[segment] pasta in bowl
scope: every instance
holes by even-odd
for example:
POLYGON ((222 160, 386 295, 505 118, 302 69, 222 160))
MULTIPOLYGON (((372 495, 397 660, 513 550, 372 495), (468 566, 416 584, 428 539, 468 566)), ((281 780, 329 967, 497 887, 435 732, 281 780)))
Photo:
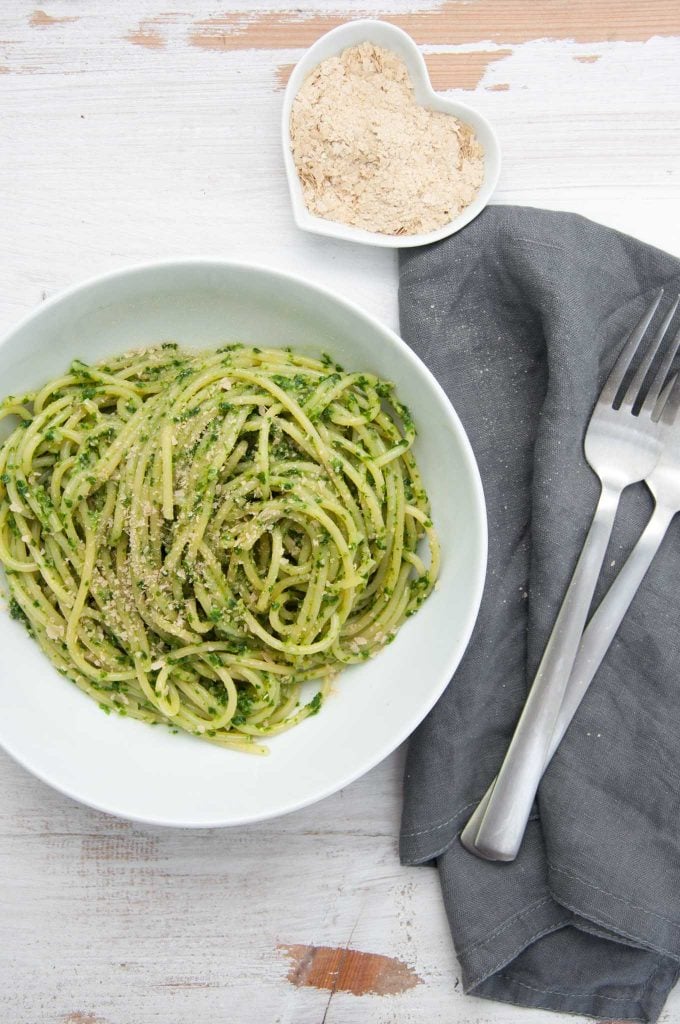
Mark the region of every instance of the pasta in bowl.
POLYGON ((0 403, 0 417, 13 417, 18 424, 0 450, 0 563, 7 574, 13 617, 22 620, 59 672, 97 700, 101 710, 173 727, 237 750, 266 753, 256 739, 277 734, 318 712, 340 667, 366 660, 395 638, 397 627, 420 607, 435 583, 440 552, 422 482, 411 450, 416 428, 391 384, 368 373, 347 373, 326 354, 320 360, 288 349, 262 349, 235 342, 211 352, 193 353, 167 342, 90 365, 75 359, 68 373, 21 397, 10 396, 0 403), (316 680, 321 686, 307 703, 299 701, 303 682, 316 680), (417 545, 425 533, 431 546, 428 568, 417 545))
POLYGON ((135 820, 178 826, 230 825, 270 817, 304 806, 348 784, 391 752, 422 719, 448 682, 464 650, 479 608, 485 568, 486 524, 480 480, 466 434, 437 382, 399 338, 356 307, 291 276, 237 264, 197 260, 133 268, 82 285, 45 304, 0 343, 0 375, 12 399, 1 423, 0 559, 5 563, 11 606, 0 617, 4 663, 0 678, 0 742, 13 757, 51 785, 86 804, 135 820), (270 753, 248 758, 225 747, 270 753))

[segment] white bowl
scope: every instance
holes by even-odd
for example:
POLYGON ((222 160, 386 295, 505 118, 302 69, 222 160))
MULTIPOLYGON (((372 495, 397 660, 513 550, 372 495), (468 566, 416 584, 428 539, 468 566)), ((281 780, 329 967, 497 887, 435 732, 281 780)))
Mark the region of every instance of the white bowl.
POLYGON ((464 104, 443 97, 432 89, 426 65, 418 46, 408 34, 394 25, 376 20, 357 20, 341 25, 321 37, 305 53, 293 70, 284 95, 282 118, 282 141, 285 166, 295 221, 300 228, 310 232, 374 246, 401 248, 418 246, 438 241, 458 231, 476 217, 488 203, 498 182, 501 162, 499 141, 491 125, 481 114, 464 104), (290 134, 290 115, 294 99, 307 76, 321 61, 338 54, 347 48, 367 41, 397 53, 408 67, 417 102, 424 107, 452 115, 471 126, 484 149, 484 178, 476 197, 456 218, 434 231, 408 235, 388 235, 361 229, 315 216, 307 208, 292 154, 290 134))
POLYGON ((20 393, 62 373, 76 356, 92 361, 132 348, 170 339, 192 347, 212 347, 232 341, 329 353, 347 367, 365 369, 394 380, 420 431, 415 451, 433 506, 433 516, 444 546, 440 586, 376 659, 340 674, 321 712, 288 732, 271 739, 269 757, 257 757, 218 748, 193 737, 118 716, 105 716, 93 701, 55 671, 23 627, 0 610, 0 744, 25 767, 58 790, 89 805, 126 818, 174 826, 229 826, 279 815, 314 802, 350 783, 390 753, 417 725, 439 697, 461 659, 475 621, 482 592, 486 557, 486 519, 482 489, 474 457, 460 422, 437 382, 402 340, 358 308, 320 288, 271 270, 223 262, 193 260, 140 266, 85 283, 42 305, 0 343, 0 379, 3 393, 20 393))

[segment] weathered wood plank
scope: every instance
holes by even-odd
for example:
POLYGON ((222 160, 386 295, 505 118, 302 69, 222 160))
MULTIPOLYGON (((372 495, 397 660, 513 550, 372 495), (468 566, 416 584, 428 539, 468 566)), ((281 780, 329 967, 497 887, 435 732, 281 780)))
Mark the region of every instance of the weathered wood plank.
MULTIPOLYGON (((302 47, 340 20, 376 11, 410 29, 423 45, 436 88, 448 88, 489 115, 499 130, 505 161, 498 199, 578 210, 680 253, 680 108, 680 8, 672 0, 514 3, 509 0, 411 0, 275 3, 232 0, 221 9, 203 0, 176 7, 164 0, 120 0, 115 4, 54 0, 39 7, 25 3, 0 5, 0 250, 4 255, 0 304, 0 333, 47 295, 86 276, 152 258, 194 254, 256 260, 295 271, 346 294, 393 326, 397 324, 395 255, 303 235, 292 224, 279 149, 280 86, 302 47)), ((480 1024, 519 1024, 546 1016, 463 997, 434 870, 401 868, 397 855, 402 753, 397 754, 344 792, 297 814, 244 829, 183 832, 146 828, 106 817, 57 795, 0 754, 0 1016, 10 1024, 193 1024, 194 1020, 291 1024, 429 1024, 439 1020, 480 1024), (422 982, 399 992, 358 996, 342 989, 371 984, 387 962, 340 954, 346 949, 405 964, 422 982), (319 987, 290 980, 292 948, 301 954, 319 987)), ((680 1020, 680 995, 672 995, 664 1020, 680 1020)))

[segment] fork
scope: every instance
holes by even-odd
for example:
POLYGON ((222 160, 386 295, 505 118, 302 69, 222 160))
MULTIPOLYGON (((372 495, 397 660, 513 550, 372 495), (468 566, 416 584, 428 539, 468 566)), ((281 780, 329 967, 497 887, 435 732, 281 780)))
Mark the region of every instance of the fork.
MULTIPOLYGON (((657 402, 657 409, 662 408, 661 420, 665 438, 662 454, 654 469, 645 479, 655 501, 654 511, 644 530, 619 573, 591 619, 583 635, 560 709, 543 771, 547 768, 575 715, 633 599, 653 560, 672 520, 680 509, 680 376, 676 376, 669 383, 657 402)), ((493 786, 493 782, 469 820, 466 832, 475 837, 487 808, 493 786)), ((680 347, 680 331, 673 342, 673 356, 680 347)))
POLYGON ((622 489, 647 477, 658 461, 662 446, 661 424, 654 413, 675 353, 668 351, 645 394, 644 384, 676 309, 675 303, 646 347, 642 344, 664 292, 661 288, 629 336, 601 392, 587 428, 584 444, 586 459, 600 480, 601 492, 594 516, 528 697, 497 778, 460 837, 467 850, 487 860, 513 861, 519 850, 539 782, 547 760, 558 717, 612 529, 622 489), (636 354, 644 349, 644 355, 619 404, 615 403, 636 354))

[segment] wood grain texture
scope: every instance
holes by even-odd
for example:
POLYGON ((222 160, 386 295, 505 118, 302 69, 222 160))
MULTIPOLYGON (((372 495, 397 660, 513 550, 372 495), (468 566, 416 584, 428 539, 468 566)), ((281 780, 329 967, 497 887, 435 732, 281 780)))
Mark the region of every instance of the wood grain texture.
MULTIPOLYGON (((433 0, 298 0, 294 3, 196 0, 174 8, 172 0, 52 0, 40 7, 20 1, 0 5, 0 249, 3 253, 0 334, 49 295, 88 276, 149 259, 195 254, 252 260, 297 272, 348 296, 394 327, 397 323, 395 254, 301 234, 292 222, 279 147, 280 67, 292 64, 319 32, 344 18, 383 13, 416 32, 438 87, 481 109, 497 127, 505 160, 497 199, 576 210, 680 254, 680 30, 676 0, 635 4, 622 1, 437 3, 433 0), (194 45, 197 33, 212 40, 210 45, 194 45)), ((434 869, 401 867, 396 854, 403 755, 401 750, 347 790, 286 818, 236 830, 174 831, 117 821, 70 802, 0 754, 0 1015, 1 1024, 251 1024, 543 1024, 548 1015, 464 997, 434 869), (366 995, 292 983, 284 947, 363 951, 406 964, 423 982, 400 992, 366 995)), ((674 992, 661 1021, 680 1022, 680 994, 674 992)))
POLYGON ((64 24, 78 20, 77 17, 69 16, 57 16, 51 15, 40 9, 37 9, 33 11, 28 20, 31 27, 36 28, 45 28, 60 24, 64 24))
MULTIPOLYGON (((522 4, 509 0, 444 0, 429 10, 400 13, 383 4, 380 13, 381 17, 400 26, 422 44, 476 43, 485 39, 507 43, 522 43, 541 38, 587 42, 644 41, 656 36, 680 36, 680 8, 667 0, 647 0, 644 4, 630 0, 537 0, 522 4)), ((320 35, 347 20, 353 13, 351 4, 333 14, 313 14, 302 10, 261 12, 256 9, 228 11, 205 19, 195 19, 190 41, 192 45, 210 49, 271 49, 309 46, 320 35)))
POLYGON ((400 994, 423 983, 414 969, 398 958, 351 948, 347 945, 342 947, 317 946, 295 944, 278 947, 292 962, 286 979, 297 987, 312 987, 329 991, 333 995, 339 992, 348 992, 356 996, 375 995, 383 996, 400 994))
POLYGON ((146 22, 140 22, 136 29, 132 30, 126 34, 124 38, 132 44, 152 49, 164 48, 167 44, 165 38, 155 26, 155 20, 150 20, 146 22))
POLYGON ((108 1024, 108 1022, 102 1017, 90 1013, 79 1011, 74 1011, 63 1018, 64 1024, 108 1024))

